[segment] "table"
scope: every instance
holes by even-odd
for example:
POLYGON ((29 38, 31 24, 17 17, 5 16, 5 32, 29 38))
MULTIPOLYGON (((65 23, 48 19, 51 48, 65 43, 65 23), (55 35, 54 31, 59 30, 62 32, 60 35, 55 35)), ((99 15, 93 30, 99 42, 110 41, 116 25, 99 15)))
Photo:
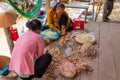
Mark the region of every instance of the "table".
POLYGON ((65 7, 68 8, 76 8, 85 9, 86 11, 85 18, 85 22, 86 24, 87 15, 89 6, 82 6, 84 5, 78 6, 79 5, 75 6, 77 5, 65 4, 65 7))

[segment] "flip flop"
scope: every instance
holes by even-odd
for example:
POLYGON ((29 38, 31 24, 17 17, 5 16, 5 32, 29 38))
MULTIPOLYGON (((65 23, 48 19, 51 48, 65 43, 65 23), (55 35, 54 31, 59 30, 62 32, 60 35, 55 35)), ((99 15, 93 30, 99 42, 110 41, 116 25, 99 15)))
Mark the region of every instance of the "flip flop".
POLYGON ((9 75, 3 76, 1 74, 0 79, 1 80, 17 80, 18 76, 14 71, 11 71, 11 72, 7 74, 9 75))

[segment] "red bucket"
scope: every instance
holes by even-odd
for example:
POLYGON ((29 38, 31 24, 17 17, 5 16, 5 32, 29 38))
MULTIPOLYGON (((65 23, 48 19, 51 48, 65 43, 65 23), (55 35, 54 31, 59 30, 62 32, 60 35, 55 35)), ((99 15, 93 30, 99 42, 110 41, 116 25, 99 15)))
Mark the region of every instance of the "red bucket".
POLYGON ((12 36, 12 38, 15 42, 19 37, 18 33, 17 28, 10 27, 10 29, 12 36))

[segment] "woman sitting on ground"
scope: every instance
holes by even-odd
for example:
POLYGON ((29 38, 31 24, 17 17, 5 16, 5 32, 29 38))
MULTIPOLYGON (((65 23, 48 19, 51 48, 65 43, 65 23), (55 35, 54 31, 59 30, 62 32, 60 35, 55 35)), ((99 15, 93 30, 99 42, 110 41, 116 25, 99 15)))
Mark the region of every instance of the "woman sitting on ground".
POLYGON ((36 20, 32 20, 32 21, 27 22, 26 26, 30 29, 21 36, 20 37, 17 41, 13 50, 12 55, 12 56, 9 67, 10 73, 9 71, 8 75, 4 76, 1 77, 0 80, 16 80, 14 79, 18 77, 18 76, 24 80, 32 80, 32 78, 41 78, 48 67, 52 59, 51 55, 48 52, 47 54, 47 50, 44 47, 44 40, 39 34, 41 29, 41 25, 40 21, 36 20))
POLYGON ((61 35, 65 35, 66 31, 68 31, 72 30, 72 27, 70 27, 71 22, 72 22, 70 18, 69 18, 67 13, 65 11, 65 5, 60 2, 58 2, 53 8, 48 11, 47 19, 49 28, 53 30, 58 31, 61 35))

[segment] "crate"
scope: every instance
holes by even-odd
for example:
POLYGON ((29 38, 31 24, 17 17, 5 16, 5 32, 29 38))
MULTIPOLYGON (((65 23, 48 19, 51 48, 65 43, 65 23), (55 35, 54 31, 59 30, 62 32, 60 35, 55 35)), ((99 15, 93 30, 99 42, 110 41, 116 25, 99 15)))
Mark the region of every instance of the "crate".
POLYGON ((75 19, 74 20, 73 28, 76 32, 77 29, 81 29, 84 30, 84 20, 82 19, 77 18, 75 19))

